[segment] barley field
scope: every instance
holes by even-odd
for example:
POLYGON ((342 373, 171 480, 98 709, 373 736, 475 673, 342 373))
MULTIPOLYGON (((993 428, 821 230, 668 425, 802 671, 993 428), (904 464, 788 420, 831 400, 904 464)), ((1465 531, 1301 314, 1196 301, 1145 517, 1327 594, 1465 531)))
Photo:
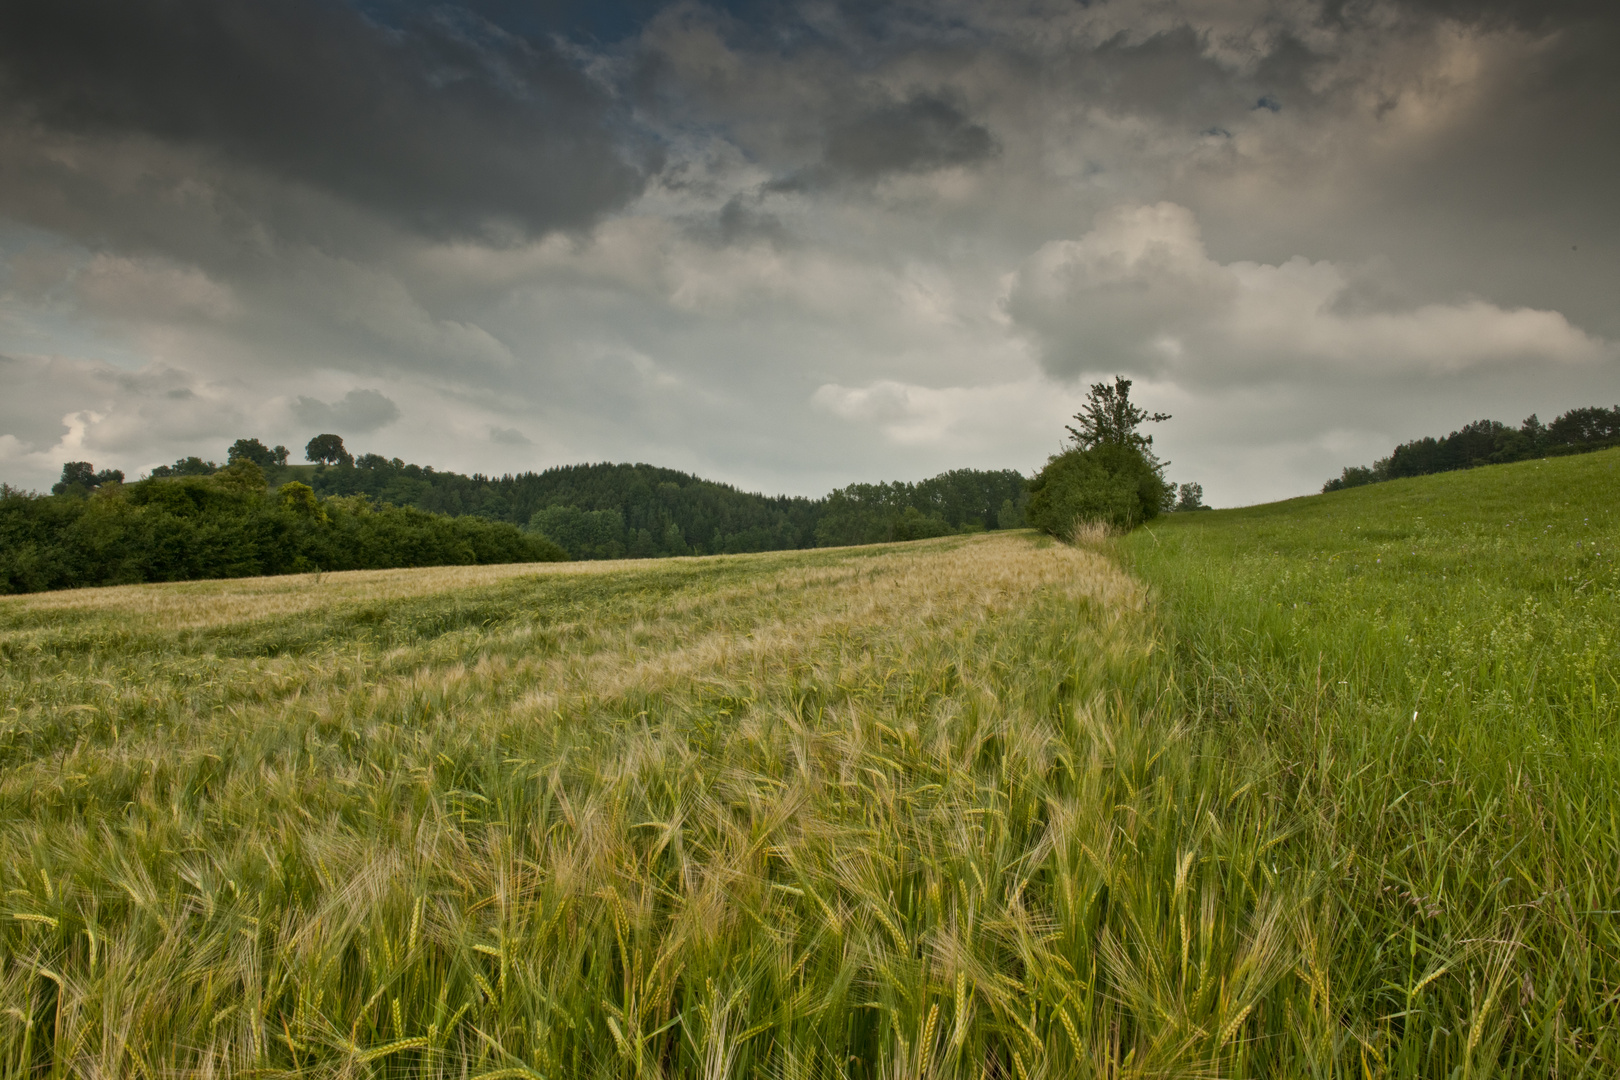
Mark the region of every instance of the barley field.
POLYGON ((0 1076, 685 1077, 1361 1077, 1608 1076, 1620 1071, 1620 755, 1616 732, 1616 453, 1404 481, 1251 510, 1179 515, 1123 538, 998 533, 866 548, 642 562, 443 568, 88 590, 0 599, 0 1076))

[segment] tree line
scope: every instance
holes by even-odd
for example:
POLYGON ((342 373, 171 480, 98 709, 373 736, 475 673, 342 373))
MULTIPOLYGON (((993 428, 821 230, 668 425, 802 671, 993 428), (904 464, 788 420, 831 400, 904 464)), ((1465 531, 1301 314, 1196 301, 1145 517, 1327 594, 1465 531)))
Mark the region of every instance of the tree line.
POLYGON ((1586 407, 1572 409, 1545 425, 1533 413, 1516 429, 1496 420, 1478 420, 1440 438, 1426 437, 1401 444, 1388 456, 1369 466, 1350 466, 1322 486, 1323 493, 1389 480, 1537 458, 1587 452, 1620 445, 1620 405, 1612 408, 1586 407))
POLYGON ((79 586, 345 569, 544 559, 642 558, 781 550, 911 539, 1023 525, 1028 481, 1017 471, 955 470, 917 483, 853 484, 820 499, 756 494, 673 470, 642 464, 585 464, 498 477, 442 471, 372 454, 353 455, 336 435, 322 434, 305 445, 306 464, 289 464, 289 450, 246 437, 229 446, 225 463, 186 457, 127 484, 122 472, 70 461, 48 497, 0 488, 0 592, 18 592, 79 586))
POLYGON ((116 471, 95 471, 86 463, 68 463, 52 495, 34 495, 0 485, 0 594, 75 587, 267 575, 315 571, 562 560, 566 555, 556 544, 511 525, 470 516, 457 518, 355 497, 322 496, 296 479, 271 488, 260 465, 240 458, 210 472, 174 470, 126 484, 116 471))

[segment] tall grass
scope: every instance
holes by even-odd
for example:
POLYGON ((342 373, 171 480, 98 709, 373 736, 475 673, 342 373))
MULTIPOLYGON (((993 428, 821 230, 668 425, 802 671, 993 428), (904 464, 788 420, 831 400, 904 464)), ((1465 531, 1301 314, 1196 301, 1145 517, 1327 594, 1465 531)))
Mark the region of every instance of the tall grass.
POLYGON ((0 1075, 979 1077, 1606 1075, 1614 1072, 1616 826, 1612 728, 1615 580, 1608 561, 1613 454, 1369 488, 1273 510, 1193 515, 1079 548, 1006 533, 867 549, 573 567, 466 568, 90 591, 0 601, 0 1075), (1497 542, 1511 516, 1532 520, 1542 539, 1497 542))
POLYGON ((1620 452, 1420 478, 1240 511, 1178 517, 1124 544, 1129 564, 1158 589, 1161 615, 1175 644, 1189 721, 1225 744, 1264 746, 1271 797, 1292 821, 1290 837, 1271 850, 1276 872, 1307 905, 1314 941, 1309 965, 1323 975, 1315 1026, 1323 1057, 1345 1071, 1407 1076, 1620 1076, 1620 572, 1620 452))
POLYGON ((240 1073, 606 1076, 1012 1076, 1136 1072, 1192 1061, 1210 1069, 1261 1052, 1257 1006, 1281 975, 1291 925, 1260 868, 1271 824, 1224 762, 1196 756, 1169 703, 1138 587, 1103 556, 1014 535, 888 549, 646 564, 607 572, 467 570, 123 590, 7 602, 3 805, 6 905, 0 1002, 6 1075, 240 1073))

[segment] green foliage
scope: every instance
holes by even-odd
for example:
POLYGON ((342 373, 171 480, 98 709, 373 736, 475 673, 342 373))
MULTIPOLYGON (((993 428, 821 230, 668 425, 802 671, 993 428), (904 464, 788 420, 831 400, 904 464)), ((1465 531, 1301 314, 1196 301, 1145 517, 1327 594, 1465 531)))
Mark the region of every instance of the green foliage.
POLYGON ((854 484, 824 499, 757 495, 679 472, 647 465, 580 465, 494 478, 442 472, 366 454, 352 466, 315 469, 306 479, 321 494, 365 493, 378 500, 454 514, 471 514, 528 525, 539 511, 568 506, 587 513, 611 511, 620 515, 620 532, 614 537, 598 537, 581 548, 581 558, 623 558, 644 530, 651 537, 653 555, 734 553, 882 542, 897 539, 896 524, 908 506, 956 531, 999 526, 999 509, 1010 499, 1018 509, 1027 497, 1024 478, 1015 471, 953 470, 916 483, 854 484))
POLYGON ((1072 448, 1050 458, 1045 466, 1030 483, 1030 498, 1025 517, 1030 525, 1054 536, 1068 537, 1078 523, 1098 523, 1126 530, 1158 516, 1171 489, 1162 476, 1161 468, 1143 448, 1123 443, 1103 442, 1088 449, 1072 448))
POLYGON ((1132 566, 1155 589, 1174 644, 1190 723, 1227 754, 1254 747, 1256 779, 1276 805, 1293 808, 1292 834, 1272 850, 1270 874, 1291 883, 1315 935, 1318 1013, 1295 1001, 1292 1021, 1320 1040, 1313 1075, 1454 1076, 1620 1076, 1620 919, 1620 740, 1620 450, 1447 473, 1253 508, 1174 517, 1122 544, 1132 566))
POLYGON ((341 437, 329 433, 315 436, 306 444, 305 455, 307 461, 331 465, 353 466, 354 458, 345 448, 341 437))
POLYGON ((535 513, 528 522, 527 531, 551 540, 563 548, 571 559, 610 559, 624 557, 626 553, 625 528, 622 515, 616 510, 584 511, 574 506, 553 506, 535 513))
POLYGON ((1570 445, 1610 443, 1620 439, 1620 405, 1612 408, 1588 407, 1573 409, 1558 417, 1546 430, 1546 442, 1550 445, 1570 445))
POLYGON ((286 466, 289 450, 284 446, 278 445, 272 449, 266 446, 256 438, 239 439, 228 449, 227 462, 233 464, 239 461, 249 461, 264 469, 286 466))
POLYGON ((166 478, 200 476, 210 476, 220 468, 215 462, 206 461, 194 455, 176 460, 171 466, 158 466, 151 470, 148 477, 159 478, 166 478))
POLYGON ((956 531, 938 514, 925 515, 914 506, 907 506, 892 523, 890 534, 893 541, 906 541, 944 536, 956 531))
POLYGON ((1025 478, 1014 470, 986 471, 964 469, 950 471, 923 481, 849 485, 830 494, 821 507, 814 534, 818 546, 839 546, 908 540, 984 529, 1014 527, 1001 524, 1001 511, 1011 502, 1014 518, 1028 497, 1025 478))
POLYGON ((69 462, 64 464, 60 480, 52 488, 52 493, 58 495, 67 494, 86 495, 103 485, 123 483, 124 474, 121 470, 107 469, 97 472, 90 462, 69 462))
POLYGON ((1140 425, 1145 422, 1161 422, 1172 418, 1168 413, 1150 413, 1131 402, 1129 396, 1132 381, 1117 375, 1112 386, 1103 381, 1090 386, 1084 406, 1073 418, 1079 425, 1066 428, 1075 447, 1086 451, 1105 444, 1119 444, 1135 448, 1151 456, 1152 436, 1139 433, 1140 425))
POLYGON ((375 507, 363 498, 320 500, 309 486, 293 481, 267 493, 262 469, 243 459, 208 476, 153 477, 126 485, 103 485, 90 496, 34 496, 7 490, 0 498, 0 594, 84 586, 278 574, 304 571, 554 560, 564 558, 562 550, 542 538, 526 536, 510 525, 473 518, 454 519, 409 508, 375 507))
POLYGON ((326 514, 312 488, 300 482, 295 481, 282 485, 277 491, 277 500, 282 509, 302 518, 323 521, 328 520, 326 514))
MULTIPOLYGON (((495 478, 438 471, 369 453, 353 459, 336 435, 311 439, 308 452, 324 459, 316 465, 288 466, 284 447, 267 448, 258 439, 239 439, 231 446, 226 468, 192 457, 152 471, 156 479, 219 477, 223 485, 276 486, 280 508, 301 519, 322 520, 322 500, 364 495, 374 506, 410 507, 436 514, 509 522, 557 544, 574 559, 643 558, 794 549, 813 546, 886 542, 1021 525, 1028 495, 1023 477, 1015 471, 954 470, 920 482, 853 486, 829 498, 767 497, 649 465, 580 465, 495 478)), ((102 483, 120 480, 123 474, 110 471, 97 474, 89 463, 71 463, 58 490, 66 497, 83 497, 102 483)))
MULTIPOLYGON (((1013 534, 965 537, 927 545, 588 568, 462 568, 343 578, 193 584, 0 602, 0 1075, 614 1077, 1152 1077, 1607 1078, 1620 1074, 1620 679, 1620 451, 1423 478, 1248 510, 1178 514, 1096 551, 1013 534)), ((53 511, 110 499, 41 500, 53 511)), ((204 482, 183 501, 226 497, 204 482)))
POLYGON ((654 555, 699 554, 789 549, 812 545, 821 502, 803 498, 762 496, 676 471, 642 464, 601 464, 558 467, 541 472, 491 477, 450 473, 366 453, 352 465, 314 469, 306 479, 321 494, 366 494, 374 499, 454 515, 474 515, 526 526, 538 511, 567 506, 588 513, 611 511, 619 515, 620 528, 616 537, 595 539, 586 558, 623 558, 640 529, 654 538, 654 555), (671 524, 680 531, 681 547, 671 547, 671 524))
POLYGON ((1176 512, 1183 512, 1205 510, 1212 509, 1203 503, 1203 490, 1200 483, 1180 483, 1173 509, 1176 512))

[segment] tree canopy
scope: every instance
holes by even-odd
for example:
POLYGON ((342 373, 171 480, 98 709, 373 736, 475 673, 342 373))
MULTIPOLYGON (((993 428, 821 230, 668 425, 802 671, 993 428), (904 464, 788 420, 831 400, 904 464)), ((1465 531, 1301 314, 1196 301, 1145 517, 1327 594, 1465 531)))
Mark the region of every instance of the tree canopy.
POLYGON ((1534 413, 1517 428, 1489 419, 1476 420, 1442 437, 1424 437, 1398 445, 1388 457, 1380 459, 1371 466, 1349 466, 1322 486, 1323 493, 1389 480, 1548 456, 1577 453, 1620 444, 1620 405, 1613 408, 1583 407, 1569 410, 1549 424, 1543 424, 1534 413))
POLYGON ((1066 427, 1075 446, 1082 450, 1088 450, 1102 444, 1119 444, 1146 450, 1152 445, 1152 436, 1140 434, 1139 427, 1145 422, 1158 423, 1172 418, 1168 413, 1150 413, 1131 402, 1129 395, 1133 381, 1117 375, 1112 385, 1102 382, 1092 384, 1085 403, 1073 418, 1079 425, 1066 427))
POLYGON ((352 465, 354 461, 353 456, 345 449, 342 438, 334 434, 320 434, 311 439, 306 446, 305 453, 306 461, 334 465, 352 465))
MULTIPOLYGON (((331 539, 365 516, 367 529, 410 527, 440 536, 447 520, 474 532, 496 524, 557 557, 588 559, 739 553, 922 538, 964 531, 1022 527, 1028 495, 1025 478, 1016 471, 953 470, 923 481, 851 486, 822 499, 755 494, 672 470, 641 464, 589 464, 497 477, 442 471, 371 453, 352 456, 335 434, 312 439, 306 453, 322 460, 310 465, 288 465, 286 448, 246 437, 231 444, 225 467, 193 456, 153 469, 148 479, 121 486, 122 473, 69 462, 56 494, 45 498, 8 490, 0 538, 17 537, 21 562, 5 563, 14 582, 0 591, 233 574, 238 563, 265 574, 312 566, 426 565, 430 563, 387 563, 388 543, 347 555, 297 541, 290 556, 282 538, 310 530, 331 539), (157 503, 177 512, 182 498, 214 509, 177 527, 157 512, 128 510, 157 503), (91 522, 118 534, 116 558, 91 541, 91 522), (294 529, 265 539, 248 528, 270 528, 268 520, 294 529), (217 553, 254 550, 234 563, 217 553), (95 505, 74 510, 58 505, 74 500, 95 505), (214 539, 210 529, 243 541, 214 539), (167 555, 142 545, 169 545, 167 555), (112 490, 127 489, 119 503, 112 490)), ((447 558, 438 540, 416 545, 430 561, 447 558)))
POLYGON ((565 552, 543 537, 524 534, 512 525, 471 517, 453 518, 404 507, 380 506, 361 496, 320 499, 307 485, 292 481, 273 491, 266 488, 263 471, 252 461, 242 460, 209 476, 150 477, 131 484, 103 484, 87 497, 81 494, 43 496, 0 490, 0 594, 85 586, 264 575, 310 571, 561 560, 565 552))

